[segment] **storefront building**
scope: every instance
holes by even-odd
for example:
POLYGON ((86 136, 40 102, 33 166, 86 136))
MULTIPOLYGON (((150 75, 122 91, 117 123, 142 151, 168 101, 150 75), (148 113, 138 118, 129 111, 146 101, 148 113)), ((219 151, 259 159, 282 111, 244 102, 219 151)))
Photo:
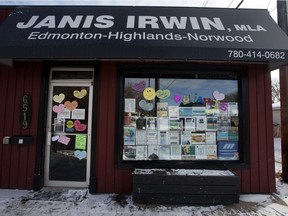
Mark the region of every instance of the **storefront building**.
POLYGON ((241 177, 241 193, 275 193, 275 181, 270 71, 288 63, 288 39, 265 10, 149 7, 23 7, 14 9, 0 8, 0 86, 2 98, 0 117, 0 188, 39 189, 46 186, 61 187, 88 187, 91 193, 132 193, 132 172, 134 168, 221 169, 230 169, 241 177))

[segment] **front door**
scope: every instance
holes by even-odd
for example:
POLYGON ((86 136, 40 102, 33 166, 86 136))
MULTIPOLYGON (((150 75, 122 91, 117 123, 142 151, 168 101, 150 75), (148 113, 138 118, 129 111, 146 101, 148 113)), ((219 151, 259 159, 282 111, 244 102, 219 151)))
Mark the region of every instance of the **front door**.
POLYGON ((93 84, 91 80, 82 76, 83 72, 75 70, 69 71, 64 72, 58 71, 52 71, 51 74, 48 102, 47 125, 47 139, 45 151, 45 178, 44 185, 46 186, 73 187, 88 187, 89 183, 91 142, 91 117, 93 84), (59 76, 55 75, 57 73, 61 74, 59 76), (68 75, 70 73, 74 75, 68 75))

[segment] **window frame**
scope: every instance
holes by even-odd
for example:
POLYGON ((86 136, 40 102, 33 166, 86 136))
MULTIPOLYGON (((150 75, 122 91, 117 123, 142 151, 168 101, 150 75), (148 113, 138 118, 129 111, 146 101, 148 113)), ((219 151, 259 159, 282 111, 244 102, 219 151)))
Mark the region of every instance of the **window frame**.
POLYGON ((184 63, 186 64, 153 65, 148 64, 138 65, 131 64, 125 65, 119 65, 117 69, 118 92, 117 99, 118 109, 116 109, 115 145, 115 166, 119 168, 172 168, 177 169, 181 168, 188 169, 208 169, 223 169, 248 168, 250 163, 249 136, 248 105, 248 79, 247 68, 242 65, 230 65, 226 66, 222 65, 194 65, 184 63), (231 79, 237 77, 238 83, 238 95, 239 125, 239 134, 238 149, 240 157, 239 160, 202 160, 197 159, 193 160, 122 160, 124 142, 123 141, 123 128, 124 124, 123 120, 124 100, 124 96, 125 78, 177 78, 188 78, 215 79, 216 76, 222 76, 227 80, 229 76, 231 79))

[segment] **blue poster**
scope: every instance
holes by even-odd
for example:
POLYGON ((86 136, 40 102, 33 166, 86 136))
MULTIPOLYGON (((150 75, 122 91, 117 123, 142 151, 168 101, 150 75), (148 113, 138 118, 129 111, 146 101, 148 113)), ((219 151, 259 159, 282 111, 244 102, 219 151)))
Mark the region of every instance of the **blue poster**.
POLYGON ((239 160, 238 143, 239 142, 233 141, 222 141, 218 142, 218 158, 221 160, 239 160))

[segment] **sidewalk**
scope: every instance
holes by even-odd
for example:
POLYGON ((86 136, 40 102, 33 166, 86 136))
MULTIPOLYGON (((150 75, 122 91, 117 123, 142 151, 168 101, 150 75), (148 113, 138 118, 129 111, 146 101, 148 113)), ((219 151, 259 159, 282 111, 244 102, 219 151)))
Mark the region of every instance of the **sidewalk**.
POLYGON ((45 215, 54 216, 68 216, 110 215, 141 215, 145 216, 150 215, 177 215, 181 216, 202 215, 242 215, 265 215, 270 216, 277 215, 281 216, 288 215, 288 198, 282 197, 288 195, 287 191, 288 185, 278 182, 277 184, 282 193, 269 195, 240 195, 240 203, 225 206, 221 205, 211 206, 188 206, 156 205, 139 205, 133 204, 132 197, 130 196, 111 194, 105 194, 93 195, 89 194, 87 190, 82 189, 61 191, 47 190, 38 192, 15 190, 0 190, 0 216, 41 216, 45 215))

